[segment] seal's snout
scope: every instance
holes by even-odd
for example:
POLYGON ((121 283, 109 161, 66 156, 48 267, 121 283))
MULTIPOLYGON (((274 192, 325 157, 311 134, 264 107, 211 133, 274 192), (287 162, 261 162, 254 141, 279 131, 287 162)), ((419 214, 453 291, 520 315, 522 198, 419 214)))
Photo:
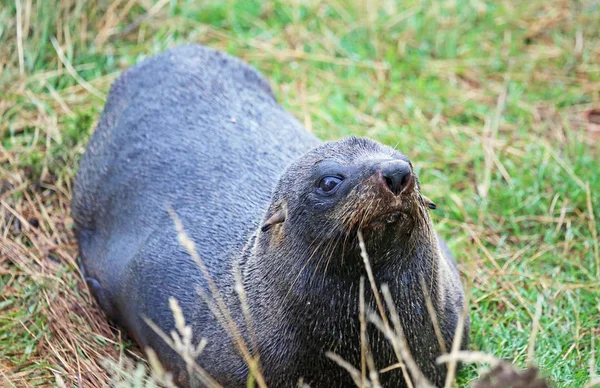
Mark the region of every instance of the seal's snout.
POLYGON ((395 195, 399 195, 414 183, 414 177, 409 164, 402 160, 391 160, 380 164, 380 168, 381 176, 386 187, 395 195))

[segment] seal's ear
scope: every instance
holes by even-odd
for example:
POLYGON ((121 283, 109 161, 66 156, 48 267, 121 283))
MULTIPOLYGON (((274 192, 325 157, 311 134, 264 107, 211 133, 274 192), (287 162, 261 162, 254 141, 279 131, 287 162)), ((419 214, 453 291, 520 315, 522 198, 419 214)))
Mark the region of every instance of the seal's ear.
POLYGON ((436 209, 437 207, 437 206, 433 201, 426 197, 427 196, 422 195, 422 199, 423 198, 425 203, 428 207, 430 209, 436 209))
POLYGON ((273 214, 265 223, 261 228, 261 231, 264 232, 268 231, 270 229, 275 225, 284 222, 286 218, 287 214, 287 209, 285 205, 281 205, 278 210, 273 213, 273 214))

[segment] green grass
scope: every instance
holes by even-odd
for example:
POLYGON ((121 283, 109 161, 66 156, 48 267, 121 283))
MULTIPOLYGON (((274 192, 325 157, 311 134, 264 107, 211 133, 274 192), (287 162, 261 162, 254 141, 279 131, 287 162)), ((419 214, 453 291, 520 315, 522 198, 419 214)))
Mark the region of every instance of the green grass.
MULTIPOLYGON (((409 155, 419 172, 424 193, 439 205, 434 217, 438 230, 449 242, 460 263, 471 296, 472 348, 525 365, 538 298, 542 307, 535 344, 535 363, 560 387, 583 387, 600 369, 600 340, 600 261, 598 249, 600 230, 600 139, 584 113, 600 107, 600 13, 598 1, 495 1, 481 0, 373 2, 355 0, 271 2, 230 0, 202 2, 172 1, 151 10, 151 1, 134 1, 129 11, 124 9, 126 1, 1 1, 0 12, 0 302, 0 368, 1 376, 17 385, 42 385, 55 381, 55 372, 68 384, 77 385, 77 367, 71 364, 105 356, 116 358, 125 347, 97 313, 74 313, 73 303, 88 311, 96 311, 75 269, 76 246, 70 233, 69 200, 78 159, 100 113, 110 84, 125 67, 170 47, 187 42, 202 43, 240 57, 257 67, 270 81, 281 103, 324 140, 353 134, 367 136, 392 145, 409 155), (71 351, 56 320, 84 329, 71 351), (82 79, 90 85, 80 83, 60 61, 53 38, 82 79), (49 307, 61 300, 66 307, 62 314, 49 307), (21 224, 34 218, 41 225, 29 228, 21 224), (89 314, 100 318, 90 327, 89 314)), ((460 380, 466 384, 477 376, 477 366, 463 371, 460 380)), ((82 374, 83 381, 98 381, 88 375, 82 374)))

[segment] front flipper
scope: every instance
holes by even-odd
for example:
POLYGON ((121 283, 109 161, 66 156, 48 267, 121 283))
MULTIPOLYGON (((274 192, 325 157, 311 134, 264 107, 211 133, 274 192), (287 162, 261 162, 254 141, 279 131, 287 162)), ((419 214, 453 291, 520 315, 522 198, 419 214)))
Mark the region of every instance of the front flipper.
POLYGON ((89 289, 96 300, 109 319, 117 322, 117 314, 116 309, 113 303, 109 293, 100 283, 97 279, 87 276, 84 265, 80 265, 81 270, 83 277, 86 282, 89 289))
POLYGON ((89 288, 100 306, 111 320, 115 321, 117 316, 116 313, 115 308, 112 302, 108 293, 101 285, 96 279, 89 277, 85 277, 85 280, 89 288))

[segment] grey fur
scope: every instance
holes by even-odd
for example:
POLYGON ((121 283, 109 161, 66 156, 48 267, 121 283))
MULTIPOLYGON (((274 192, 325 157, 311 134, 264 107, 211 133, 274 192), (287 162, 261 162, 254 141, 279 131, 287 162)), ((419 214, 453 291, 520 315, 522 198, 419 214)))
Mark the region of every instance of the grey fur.
MULTIPOLYGON (((370 140, 353 138, 323 144, 277 104, 266 81, 253 69, 236 58, 194 44, 177 48, 148 59, 124 72, 113 85, 104 113, 83 157, 74 188, 72 209, 82 266, 89 287, 108 316, 127 329, 142 347, 152 347, 183 385, 196 385, 196 379, 187 380, 183 362, 143 321, 146 316, 168 333, 175 327, 167 297, 176 297, 197 341, 206 337, 208 344, 197 363, 224 386, 245 387, 248 369, 227 335, 196 291, 200 288, 210 295, 206 281, 186 250, 179 245, 169 206, 178 215, 215 281, 247 343, 251 341, 234 287, 233 263, 240 263, 266 382, 273 387, 294 386, 300 377, 314 387, 351 386, 349 375, 324 356, 326 351, 334 351, 355 365, 360 363, 358 284, 365 273, 356 238, 357 227, 364 228, 376 282, 390 285, 414 358, 429 378, 442 385, 446 369, 433 363, 440 350, 426 309, 420 278, 426 281, 448 349, 465 299, 456 266, 445 246, 442 255, 418 186, 400 203, 404 206, 400 220, 392 224, 344 224, 345 214, 362 214, 364 220, 375 220, 358 201, 368 198, 373 209, 384 209, 395 197, 382 202, 378 187, 364 184, 382 159, 408 159, 397 151, 370 140), (324 200, 314 193, 315 166, 331 160, 352 170, 353 179, 346 179, 336 195, 324 200)), ((374 328, 369 327, 369 342, 379 369, 397 362, 390 346, 374 328)), ((405 386, 399 369, 380 375, 385 386, 405 386)), ((367 303, 374 310, 373 299, 367 291, 367 303)))

